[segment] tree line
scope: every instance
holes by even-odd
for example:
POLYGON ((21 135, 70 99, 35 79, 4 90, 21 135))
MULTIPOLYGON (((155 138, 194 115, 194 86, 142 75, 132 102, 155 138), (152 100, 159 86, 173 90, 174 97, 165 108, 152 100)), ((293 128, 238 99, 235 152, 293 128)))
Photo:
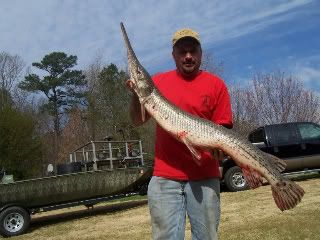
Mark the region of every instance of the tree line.
MULTIPOLYGON (((128 115, 128 106, 131 93, 125 88, 125 82, 129 77, 126 71, 118 68, 114 63, 104 64, 101 58, 97 58, 84 70, 76 70, 77 56, 69 55, 62 52, 53 52, 45 55, 41 61, 32 63, 32 68, 28 68, 27 74, 23 74, 25 65, 21 57, 4 52, 0 52, 0 166, 15 175, 15 179, 22 179, 46 175, 46 166, 50 163, 55 164, 67 162, 68 154, 76 148, 90 141, 99 140, 112 136, 115 140, 130 139, 143 139, 144 152, 148 153, 147 159, 153 159, 154 131, 153 121, 139 128, 133 127, 128 115)), ((246 86, 233 84, 229 87, 234 117, 235 130, 245 134, 260 125, 294 121, 307 121, 320 122, 320 103, 319 96, 314 92, 305 88, 302 81, 297 78, 278 71, 266 74, 260 73, 255 74, 246 86)), ((220 74, 223 70, 223 63, 214 63, 209 55, 205 55, 203 68, 220 74)))

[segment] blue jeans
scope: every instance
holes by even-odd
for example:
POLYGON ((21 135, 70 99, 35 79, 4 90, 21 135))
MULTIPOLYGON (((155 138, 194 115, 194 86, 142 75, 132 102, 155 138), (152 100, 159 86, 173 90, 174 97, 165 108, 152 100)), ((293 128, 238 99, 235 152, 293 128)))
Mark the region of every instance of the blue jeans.
POLYGON ((198 181, 182 181, 172 180, 153 176, 148 187, 148 201, 151 217, 153 240, 183 240, 185 233, 186 213, 188 216, 190 221, 192 237, 193 240, 218 240, 217 231, 220 218, 220 186, 219 179, 215 178, 198 181))

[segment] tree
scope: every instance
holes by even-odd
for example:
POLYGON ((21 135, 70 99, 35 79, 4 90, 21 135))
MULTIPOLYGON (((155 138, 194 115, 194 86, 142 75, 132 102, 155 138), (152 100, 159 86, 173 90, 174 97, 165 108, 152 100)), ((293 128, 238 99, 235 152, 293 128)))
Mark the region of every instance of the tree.
POLYGON ((16 180, 23 179, 30 177, 39 176, 42 169, 41 161, 42 157, 42 146, 40 136, 36 133, 35 122, 30 114, 20 112, 13 108, 6 107, 0 110, 0 166, 5 168, 10 173, 14 174, 16 180))
POLYGON ((250 97, 254 104, 255 109, 259 111, 259 118, 262 124, 266 124, 281 123, 297 121, 318 121, 316 114, 320 106, 319 98, 311 91, 304 88, 302 81, 292 76, 288 76, 283 72, 278 71, 268 74, 255 74, 253 78, 250 97))
POLYGON ((86 128, 86 123, 83 118, 83 112, 85 111, 78 109, 72 109, 69 114, 68 121, 62 131, 61 137, 59 142, 60 142, 61 147, 59 149, 58 158, 58 162, 65 162, 67 158, 68 160, 69 153, 88 142, 89 140, 88 132, 86 128))
POLYGON ((88 82, 88 97, 87 95, 88 104, 85 115, 83 110, 82 114, 82 119, 86 121, 87 127, 82 128, 88 130, 91 140, 99 140, 111 135, 116 139, 120 140, 124 139, 128 140, 139 139, 143 139, 144 152, 148 153, 148 158, 153 158, 154 138, 155 126, 152 120, 138 128, 133 126, 128 112, 130 99, 130 91, 126 88, 125 83, 129 77, 128 73, 120 69, 114 64, 110 64, 103 67, 100 57, 90 65, 86 71, 86 78, 88 82))
POLYGON ((46 97, 48 101, 47 103, 43 105, 43 109, 47 111, 53 117, 54 135, 54 153, 53 162, 57 161, 58 149, 58 139, 61 133, 61 120, 63 115, 70 109, 81 102, 84 98, 85 94, 85 90, 84 88, 86 84, 85 77, 80 70, 71 70, 77 63, 77 57, 72 55, 68 56, 62 52, 54 52, 44 56, 40 63, 36 62, 32 63, 33 66, 48 73, 49 74, 41 78, 41 77, 35 74, 30 74, 26 76, 24 81, 19 84, 19 87, 24 90, 31 92, 42 92, 46 97))
POLYGON ((6 107, 7 106, 12 106, 13 104, 13 100, 11 95, 9 91, 3 88, 0 88, 0 107, 1 105, 0 109, 2 109, 6 107))
POLYGON ((9 55, 11 54, 5 52, 1 52, 0 55, 0 108, 2 108, 7 104, 11 104, 12 102, 11 93, 12 89, 20 76, 24 66, 23 60, 17 55, 9 55))
POLYGON ((125 82, 129 77, 125 71, 119 70, 115 64, 110 64, 110 65, 103 67, 97 75, 97 68, 93 73, 91 68, 90 82, 89 85, 91 87, 87 97, 89 103, 88 108, 87 120, 91 129, 90 131, 95 138, 102 138, 108 135, 112 135, 119 130, 124 131, 126 138, 131 124, 127 111, 124 111, 124 107, 127 107, 129 102, 129 94, 125 86, 125 82))
POLYGON ((42 78, 35 74, 30 74, 26 76, 24 81, 19 84, 19 87, 24 90, 31 92, 40 92, 44 93, 48 100, 48 103, 44 106, 54 118, 54 130, 57 135, 60 135, 61 128, 60 123, 61 117, 63 113, 82 100, 84 96, 84 87, 86 84, 85 77, 80 70, 71 70, 77 63, 77 57, 72 55, 68 56, 62 52, 54 52, 45 56, 40 63, 36 62, 32 63, 33 66, 47 72, 49 75, 45 76, 42 78))
POLYGON ((86 79, 88 84, 87 85, 88 88, 86 97, 87 101, 87 109, 86 113, 87 113, 85 118, 87 123, 87 127, 89 135, 90 140, 95 140, 96 138, 97 128, 97 124, 99 120, 99 114, 96 110, 97 106, 97 96, 99 96, 99 86, 98 88, 99 78, 100 74, 103 68, 102 58, 103 57, 99 56, 95 58, 95 59, 88 67, 85 71, 85 73, 86 79))
POLYGON ((259 125, 300 121, 305 121, 320 122, 319 111, 320 113, 320 98, 313 92, 304 88, 301 80, 292 76, 287 76, 285 73, 278 71, 266 74, 258 73, 254 75, 252 80, 247 87, 232 86, 230 89, 235 125, 241 133, 250 131, 250 129, 259 125))
POLYGON ((232 85, 229 89, 231 98, 231 102, 233 115, 233 121, 234 129, 242 135, 247 135, 252 129, 256 128, 259 124, 259 118, 258 113, 254 107, 253 101, 249 101, 251 94, 249 87, 241 87, 237 85, 232 85))
POLYGON ((107 121, 113 125, 119 128, 125 128, 129 124, 130 124, 127 113, 126 111, 123 111, 123 106, 127 106, 129 102, 129 95, 127 90, 125 86, 125 81, 130 78, 125 72, 121 70, 119 71, 116 65, 110 64, 102 70, 99 76, 99 81, 100 87, 103 93, 100 98, 102 105, 100 105, 101 110, 103 110, 107 121))

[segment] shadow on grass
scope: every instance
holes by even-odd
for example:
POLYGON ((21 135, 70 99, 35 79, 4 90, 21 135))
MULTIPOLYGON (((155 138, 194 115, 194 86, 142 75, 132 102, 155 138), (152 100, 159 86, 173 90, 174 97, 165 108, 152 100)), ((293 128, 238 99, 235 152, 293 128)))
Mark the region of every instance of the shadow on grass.
POLYGON ((116 203, 111 205, 103 206, 94 206, 93 208, 83 209, 75 211, 61 213, 54 215, 44 216, 35 218, 31 220, 30 227, 28 232, 31 232, 36 229, 46 226, 57 224, 62 222, 66 222, 78 219, 87 218, 93 216, 109 214, 111 213, 124 211, 130 209, 148 204, 146 199, 144 200, 140 200, 125 202, 116 203))

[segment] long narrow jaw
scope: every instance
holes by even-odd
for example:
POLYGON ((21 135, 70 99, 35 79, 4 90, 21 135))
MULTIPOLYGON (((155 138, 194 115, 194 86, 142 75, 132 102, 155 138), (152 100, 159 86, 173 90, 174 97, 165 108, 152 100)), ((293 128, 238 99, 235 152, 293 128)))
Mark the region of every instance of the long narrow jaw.
POLYGON ((131 45, 123 23, 121 21, 120 25, 123 36, 127 50, 128 62, 130 77, 135 86, 134 90, 141 99, 140 100, 144 99, 150 95, 153 89, 154 85, 152 80, 149 74, 148 73, 140 63, 135 54, 131 45))

